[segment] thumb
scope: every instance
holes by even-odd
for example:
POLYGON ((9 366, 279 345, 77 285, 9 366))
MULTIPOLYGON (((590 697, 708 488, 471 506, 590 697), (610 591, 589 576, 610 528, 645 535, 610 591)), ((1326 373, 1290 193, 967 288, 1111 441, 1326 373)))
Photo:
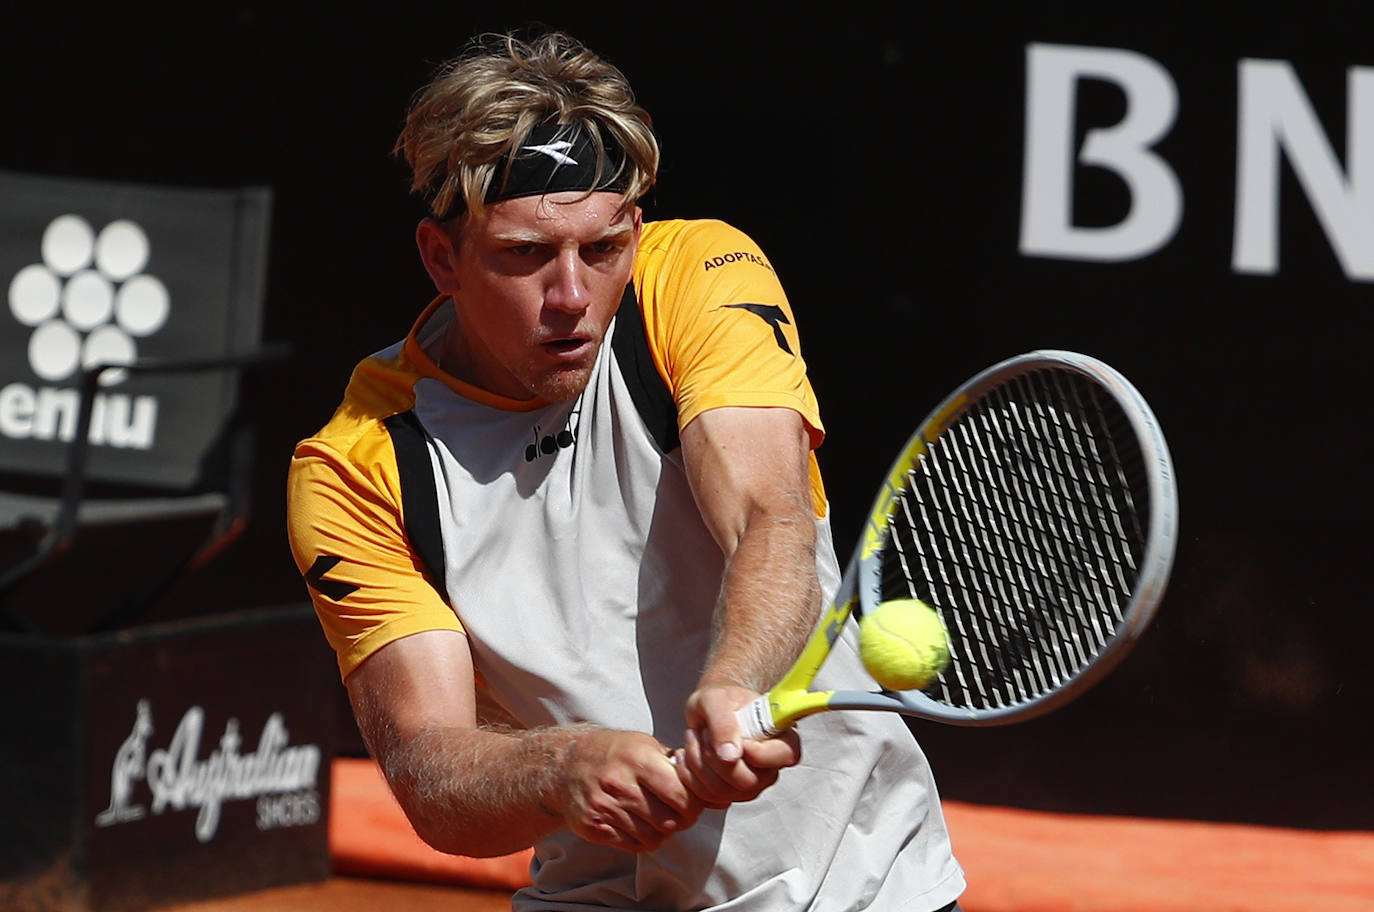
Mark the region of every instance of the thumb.
POLYGON ((732 702, 726 699, 724 694, 718 694, 710 702, 706 716, 708 737, 714 753, 721 761, 729 763, 740 759, 742 755, 742 735, 732 702))

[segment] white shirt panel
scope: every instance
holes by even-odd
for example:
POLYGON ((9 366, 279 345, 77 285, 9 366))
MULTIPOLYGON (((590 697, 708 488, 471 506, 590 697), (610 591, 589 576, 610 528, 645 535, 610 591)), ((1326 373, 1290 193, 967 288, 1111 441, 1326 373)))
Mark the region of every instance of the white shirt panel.
MULTIPOLYGON (((419 381, 415 412, 429 434, 443 539, 447 593, 468 634, 477 669, 494 700, 527 727, 585 721, 653 734, 667 745, 683 744, 683 708, 705 661, 724 561, 692 498, 678 450, 665 457, 650 439, 606 343, 581 400, 525 412, 505 411, 465 399, 435 380, 419 381), (564 429, 576 435, 573 445, 558 448, 556 437, 564 429), (551 454, 537 448, 549 435, 556 440, 551 454)), ((697 824, 652 853, 635 855, 587 843, 563 829, 535 846, 534 885, 515 896, 516 910, 635 909, 799 910, 934 909, 954 900, 963 889, 963 875, 953 859, 928 764, 902 722, 888 713, 835 713, 803 719, 804 760, 756 801, 702 814, 697 824)), ((841 641, 817 680, 817 688, 870 688, 851 642, 841 641)), ((827 596, 839 583, 827 521, 819 522, 818 570, 827 596)))

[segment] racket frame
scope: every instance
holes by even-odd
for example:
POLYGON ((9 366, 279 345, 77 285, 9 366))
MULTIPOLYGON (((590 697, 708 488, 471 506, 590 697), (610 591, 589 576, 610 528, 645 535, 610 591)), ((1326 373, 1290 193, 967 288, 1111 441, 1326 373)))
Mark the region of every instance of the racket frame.
POLYGON ((885 710, 955 725, 988 726, 1024 721, 1061 706, 1087 690, 1121 660, 1147 628, 1165 591, 1175 551, 1178 519, 1177 495, 1171 458, 1159 424, 1139 391, 1116 370, 1091 356, 1060 350, 1038 350, 1004 360, 973 376, 936 406, 911 436, 891 466, 869 512, 862 537, 850 559, 833 602, 795 664, 773 689, 739 711, 738 718, 746 738, 772 735, 810 714, 831 710, 885 710), (890 521, 911 472, 918 470, 927 449, 989 389, 1036 370, 1049 367, 1071 370, 1094 380, 1116 398, 1141 448, 1149 503, 1148 528, 1139 573, 1119 627, 1101 652, 1057 687, 1020 703, 994 708, 957 707, 935 700, 922 691, 812 691, 808 689, 851 615, 858 620, 881 601, 882 554, 890 521))

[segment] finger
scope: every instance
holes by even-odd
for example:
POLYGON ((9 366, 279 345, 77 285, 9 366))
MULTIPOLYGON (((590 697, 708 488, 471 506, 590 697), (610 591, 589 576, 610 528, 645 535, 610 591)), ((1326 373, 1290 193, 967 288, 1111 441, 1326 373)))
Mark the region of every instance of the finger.
POLYGON ((694 802, 695 812, 687 813, 670 806, 651 793, 646 795, 643 809, 630 809, 661 838, 665 838, 690 827, 695 821, 702 806, 700 802, 694 802))
MULTIPOLYGON (((639 789, 602 793, 587 810, 574 830, 579 836, 592 842, 637 852, 656 849, 666 837, 677 830, 660 831, 649 819, 653 816, 650 800, 639 789)), ((661 816, 674 813, 660 802, 658 806, 661 816)))
POLYGON ((759 787, 759 770, 755 770, 744 760, 741 751, 741 758, 728 762, 719 759, 719 751, 711 749, 708 742, 704 742, 702 750, 702 755, 707 766, 717 774, 729 791, 732 800, 741 800, 742 795, 755 796, 759 787))
MULTIPOLYGON (((778 773, 777 769, 764 766, 754 767, 743 758, 732 763, 724 764, 714 758, 714 752, 706 750, 702 752, 707 766, 719 779, 720 784, 715 793, 717 798, 734 802, 749 801, 756 797, 765 789, 776 781, 778 773)), ((773 748, 772 753, 787 754, 789 751, 773 748)))
POLYGON ((702 742, 697 733, 689 729, 685 734, 684 761, 680 770, 680 776, 693 794, 708 806, 719 809, 728 806, 733 797, 733 791, 719 773, 709 765, 707 757, 702 748, 702 742))
POLYGON ((744 745, 744 761, 755 770, 768 769, 780 769, 796 765, 801 759, 801 745, 800 738, 795 730, 789 729, 774 737, 763 739, 746 741, 744 745))
POLYGON ((688 761, 684 749, 679 748, 669 753, 656 755, 652 761, 641 768, 638 779, 647 796, 661 802, 680 817, 694 819, 701 811, 700 801, 688 785, 685 775, 688 761))
POLYGON ((701 803, 684 782, 678 765, 670 755, 656 755, 654 762, 643 770, 639 780, 641 789, 637 802, 627 802, 626 806, 663 832, 674 832, 691 825, 699 815, 702 809, 701 803))
POLYGON ((705 698, 706 720, 706 732, 710 744, 714 746, 714 756, 723 763, 729 764, 739 760, 742 755, 742 736, 735 713, 736 707, 728 701, 723 693, 711 693, 705 698))
POLYGON ((667 836, 692 826, 702 809, 701 803, 684 785, 666 750, 655 741, 645 738, 643 744, 632 744, 630 754, 625 757, 624 775, 604 778, 601 783, 601 793, 593 805, 599 821, 609 824, 637 850, 656 847, 667 836))
POLYGON ((772 769, 752 769, 742 760, 732 765, 728 775, 723 777, 709 765, 702 767, 698 774, 699 785, 692 786, 700 791, 704 803, 713 808, 723 808, 733 803, 751 800, 776 781, 779 771, 772 769))
POLYGON ((649 820, 636 814, 629 814, 618 827, 629 850, 637 852, 651 851, 659 847, 676 830, 664 831, 660 830, 649 820))
POLYGON ((686 773, 690 778, 689 787, 700 800, 717 809, 727 807, 732 798, 730 786, 710 764, 711 759, 704 748, 704 743, 695 731, 687 730, 685 738, 686 773))
POLYGON ((617 825, 606 821, 589 824, 575 830, 576 834, 586 841, 631 852, 651 851, 659 846, 665 837, 648 828, 641 822, 627 820, 617 825))

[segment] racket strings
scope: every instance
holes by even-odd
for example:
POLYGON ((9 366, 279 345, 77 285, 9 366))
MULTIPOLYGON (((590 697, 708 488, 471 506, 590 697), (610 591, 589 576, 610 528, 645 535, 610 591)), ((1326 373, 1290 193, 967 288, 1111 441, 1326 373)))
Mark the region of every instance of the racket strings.
POLYGON ((1133 433, 1115 401, 1074 371, 1037 370, 1015 378, 986 395, 933 443, 907 474, 907 484, 895 504, 884 565, 883 598, 920 597, 939 608, 950 634, 952 662, 927 694, 950 705, 973 708, 1000 708, 1022 703, 1060 687, 1106 648, 1120 627, 1136 581, 1144 540, 1139 513, 1148 505, 1133 433))
POLYGON ((1115 591, 1103 588, 1098 575, 1105 570, 1104 545, 1110 550, 1112 540, 1103 529, 1092 527, 1092 517, 1105 515, 1101 509, 1094 510, 1084 492, 1086 466, 1079 448, 1080 460, 1071 459, 1069 436, 1075 444, 1080 442, 1073 416, 1045 406, 1045 397, 1050 392, 1042 387, 1033 409, 1039 433, 1036 439, 1044 444, 1041 448, 1042 457, 1049 464, 1046 479, 1057 498, 1051 503, 1060 536, 1051 538, 1060 568, 1075 566, 1083 570, 1082 586, 1065 590, 1075 617, 1082 622, 1080 631, 1070 631, 1064 623, 1065 615, 1055 614, 1062 642, 1078 649, 1070 658, 1073 668, 1082 667, 1107 641, 1096 614, 1087 607, 1094 598, 1099 606, 1112 606, 1119 621, 1121 613, 1116 604, 1115 591), (1088 643, 1089 652, 1084 652, 1084 642, 1074 633, 1097 633, 1096 643, 1088 643))
MULTIPOLYGON (((984 704, 996 704, 1001 695, 986 689, 982 676, 976 673, 981 668, 994 667, 1003 674, 1002 680, 1020 670, 1003 668, 996 646, 998 636, 984 632, 984 628, 996 623, 996 617, 988 611, 981 584, 982 577, 973 573, 965 574, 959 561, 947 561, 937 552, 927 553, 922 537, 912 537, 910 541, 920 567, 920 578, 932 582, 931 594, 924 597, 926 601, 939 604, 940 595, 951 596, 953 592, 968 591, 966 576, 972 579, 977 598, 975 611, 953 617, 960 640, 979 653, 980 663, 951 666, 959 687, 966 690, 976 690, 984 704)), ((919 488, 909 487, 908 492, 915 496, 900 498, 899 505, 908 528, 916 528, 918 522, 928 528, 939 527, 946 540, 952 542, 963 533, 963 528, 952 528, 946 524, 944 511, 936 504, 927 509, 919 488), (914 508, 919 514, 919 519, 911 512, 914 508)), ((910 573, 902 536, 893 536, 892 542, 903 570, 908 592, 915 594, 910 582, 916 577, 910 573)), ((965 547, 961 553, 966 562, 971 555, 965 547)), ((947 501, 945 507, 954 507, 953 503, 947 501)))

